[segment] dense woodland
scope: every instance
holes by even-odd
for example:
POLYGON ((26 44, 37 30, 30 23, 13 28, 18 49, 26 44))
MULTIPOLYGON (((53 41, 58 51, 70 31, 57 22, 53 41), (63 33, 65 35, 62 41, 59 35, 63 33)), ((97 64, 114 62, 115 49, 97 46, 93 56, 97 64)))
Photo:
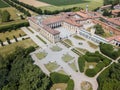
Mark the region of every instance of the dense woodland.
POLYGON ((112 65, 101 73, 97 79, 99 84, 99 86, 98 90, 120 90, 120 63, 113 63, 112 65))
POLYGON ((26 49, 20 48, 22 47, 17 47, 15 52, 5 57, 0 56, 0 90, 49 90, 51 82, 50 78, 43 73, 37 66, 33 64, 33 60, 31 58, 28 54, 32 51, 36 50, 32 47, 26 49))

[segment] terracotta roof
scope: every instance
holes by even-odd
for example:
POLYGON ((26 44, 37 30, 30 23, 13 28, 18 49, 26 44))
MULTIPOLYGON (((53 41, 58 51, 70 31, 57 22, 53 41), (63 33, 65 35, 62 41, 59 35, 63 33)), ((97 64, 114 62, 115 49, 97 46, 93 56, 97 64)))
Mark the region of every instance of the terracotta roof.
POLYGON ((118 18, 111 18, 107 19, 108 21, 117 25, 120 25, 120 17, 116 17, 118 18))
POLYGON ((114 36, 106 39, 109 41, 109 42, 113 40, 115 40, 119 42, 120 42, 120 35, 116 36, 114 36))
POLYGON ((118 15, 118 14, 120 11, 120 10, 112 10, 112 14, 114 15, 118 15))

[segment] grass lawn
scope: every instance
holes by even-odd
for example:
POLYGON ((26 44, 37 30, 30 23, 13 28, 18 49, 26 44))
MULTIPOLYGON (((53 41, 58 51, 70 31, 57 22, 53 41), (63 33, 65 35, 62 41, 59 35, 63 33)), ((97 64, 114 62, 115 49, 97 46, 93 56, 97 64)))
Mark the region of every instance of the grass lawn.
POLYGON ((48 70, 49 71, 51 72, 58 68, 60 66, 55 62, 50 62, 47 64, 45 64, 45 66, 48 70))
POLYGON ((67 75, 67 73, 63 70, 60 70, 56 72, 67 75))
POLYGON ((81 40, 85 40, 85 39, 77 35, 76 35, 72 37, 76 38, 74 39, 81 40))
POLYGON ((73 70, 77 72, 78 71, 76 66, 75 63, 76 62, 73 62, 68 65, 73 69, 73 70))
POLYGON ((81 52, 85 54, 87 51, 86 49, 82 49, 82 48, 77 47, 74 49, 76 49, 81 52))
POLYGON ((96 67, 97 63, 95 62, 86 62, 85 65, 85 70, 90 69, 89 67, 91 66, 96 67))
POLYGON ((91 83, 87 81, 83 81, 81 84, 81 90, 93 90, 92 85, 91 83))
POLYGON ((10 13, 11 17, 11 20, 19 20, 21 18, 16 14, 21 12, 18 11, 18 10, 12 7, 8 7, 4 8, 0 8, 0 10, 6 10, 10 13))
POLYGON ((68 39, 66 39, 63 41, 72 46, 73 46, 72 41, 68 39))
POLYGON ((43 52, 38 52, 40 53, 36 53, 36 57, 41 60, 42 59, 46 57, 47 55, 47 53, 43 52))
POLYGON ((63 49, 58 46, 52 46, 50 49, 53 51, 61 51, 63 49))
POLYGON ((0 33, 0 40, 5 41, 6 41, 6 37, 8 37, 10 39, 14 39, 13 36, 14 35, 16 37, 20 37, 19 34, 23 35, 22 36, 26 35, 22 30, 18 29, 18 30, 7 31, 3 33, 0 33))
POLYGON ((53 1, 49 0, 38 0, 41 1, 48 3, 53 5, 52 6, 48 6, 40 7, 42 10, 46 10, 45 9, 53 11, 56 10, 60 10, 69 8, 74 7, 80 7, 85 9, 87 4, 89 6, 89 10, 92 10, 103 5, 103 0, 51 0, 53 1), (97 2, 97 6, 96 4, 97 2))
POLYGON ((72 57, 72 56, 68 54, 64 54, 62 58, 63 61, 68 62, 74 59, 74 57, 72 57))
POLYGON ((59 84, 54 84, 51 88, 50 90, 58 90, 56 89, 62 90, 66 90, 67 84, 63 83, 57 83, 59 84))
POLYGON ((18 46, 25 48, 27 48, 31 46, 37 47, 37 45, 30 39, 26 39, 24 40, 10 44, 11 45, 4 46, 2 47, 1 45, 0 50, 0 54, 3 56, 5 56, 13 52, 14 50, 15 52, 15 48, 18 46))
POLYGON ((9 7, 9 5, 5 3, 1 0, 0 1, 0 8, 9 7))
POLYGON ((89 46, 93 48, 93 49, 97 49, 99 47, 93 43, 89 41, 86 42, 90 45, 89 46))

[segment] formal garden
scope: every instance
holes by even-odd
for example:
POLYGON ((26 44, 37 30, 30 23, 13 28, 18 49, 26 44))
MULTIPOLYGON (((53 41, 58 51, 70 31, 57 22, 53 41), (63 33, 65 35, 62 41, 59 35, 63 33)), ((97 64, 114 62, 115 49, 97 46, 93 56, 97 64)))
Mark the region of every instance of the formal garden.
POLYGON ((84 55, 81 57, 79 57, 78 62, 80 72, 84 72, 87 76, 92 77, 93 77, 105 67, 109 65, 111 62, 111 60, 110 60, 104 56, 102 55, 97 51, 94 53, 92 53, 88 52, 84 55))
POLYGON ((47 56, 47 53, 43 51, 36 53, 36 57, 40 60, 41 60, 47 56))
POLYGON ((75 58, 71 56, 71 55, 67 53, 62 56, 62 60, 65 62, 68 62, 74 59, 75 58))
POLYGON ((71 62, 73 63, 68 63, 68 64, 74 71, 78 72, 78 71, 75 61, 71 62))
POLYGON ((60 47, 56 45, 57 46, 52 46, 50 49, 54 52, 58 52, 62 50, 62 48, 60 48, 60 47))
POLYGON ((50 62, 46 64, 44 64, 48 71, 51 72, 57 69, 60 65, 59 65, 55 62, 51 62, 53 61, 50 62))

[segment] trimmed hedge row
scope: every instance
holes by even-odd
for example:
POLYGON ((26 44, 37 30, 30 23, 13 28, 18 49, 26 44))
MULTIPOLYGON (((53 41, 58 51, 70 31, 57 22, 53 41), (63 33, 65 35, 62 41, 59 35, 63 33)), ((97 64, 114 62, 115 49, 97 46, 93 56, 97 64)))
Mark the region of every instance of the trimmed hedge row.
POLYGON ((79 57, 78 60, 78 64, 80 72, 84 72, 85 63, 85 59, 83 57, 79 57))
POLYGON ((68 82, 66 90, 74 90, 74 82, 71 78, 68 82))
POLYGON ((105 67, 105 64, 103 62, 99 62, 94 69, 87 69, 85 73, 86 75, 90 77, 94 77, 97 73, 105 67))
POLYGON ((55 72, 51 72, 53 73, 50 73, 50 77, 53 83, 67 83, 70 79, 70 77, 66 75, 55 72))
POLYGON ((14 30, 21 27, 28 26, 29 26, 29 23, 27 22, 21 22, 17 24, 13 24, 2 26, 0 26, 0 32, 4 32, 9 31, 14 29, 14 30))

